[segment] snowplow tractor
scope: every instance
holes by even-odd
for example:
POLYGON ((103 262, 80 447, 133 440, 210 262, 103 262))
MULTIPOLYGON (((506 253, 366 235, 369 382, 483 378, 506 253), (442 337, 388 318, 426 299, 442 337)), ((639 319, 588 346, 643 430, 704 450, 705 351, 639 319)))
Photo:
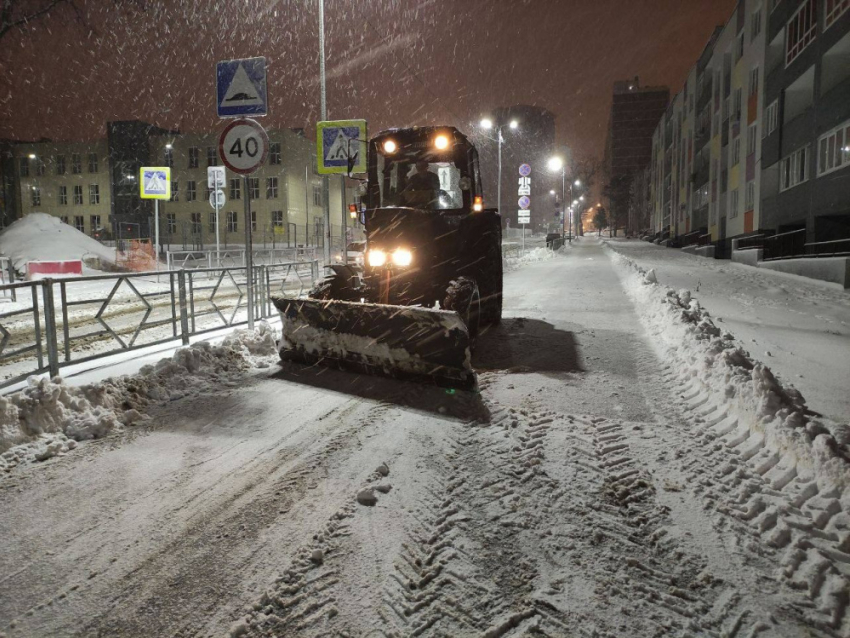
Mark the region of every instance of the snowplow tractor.
POLYGON ((368 175, 364 214, 366 249, 363 270, 343 265, 332 265, 330 275, 312 289, 307 299, 281 297, 273 300, 282 317, 281 358, 310 364, 320 363, 358 371, 420 380, 461 389, 472 389, 476 383, 470 355, 476 335, 484 326, 500 322, 502 309, 501 221, 497 210, 484 208, 477 151, 467 138, 452 126, 385 130, 368 142, 368 175))

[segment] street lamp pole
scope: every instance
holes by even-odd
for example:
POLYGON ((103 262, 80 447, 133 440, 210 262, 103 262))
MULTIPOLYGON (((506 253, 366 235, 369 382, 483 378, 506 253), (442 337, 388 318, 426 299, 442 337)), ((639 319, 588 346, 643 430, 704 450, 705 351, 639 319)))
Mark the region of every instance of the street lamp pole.
MULTIPOLYGON (((501 203, 502 166, 502 147, 504 140, 502 132, 504 124, 495 125, 497 136, 495 140, 490 139, 497 142, 498 154, 497 196, 497 208, 502 214, 501 203)), ((493 121, 487 118, 481 120, 480 124, 483 129, 488 130, 495 127, 493 121)), ((507 126, 511 129, 516 129, 519 123, 515 120, 511 120, 507 126)))

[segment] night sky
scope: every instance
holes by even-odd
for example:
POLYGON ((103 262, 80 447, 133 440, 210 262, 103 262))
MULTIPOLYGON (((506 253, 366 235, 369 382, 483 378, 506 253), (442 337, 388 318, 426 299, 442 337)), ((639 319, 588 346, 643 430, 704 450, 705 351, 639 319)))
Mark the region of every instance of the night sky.
MULTIPOLYGON (((675 94, 717 24, 725 23, 734 9, 735 0, 325 0, 329 118, 368 118, 372 133, 384 127, 434 123, 452 124, 466 130, 493 107, 518 103, 541 105, 557 114, 558 144, 569 146, 576 156, 602 156, 613 81, 640 75, 642 85, 668 84, 675 94)), ((80 0, 85 20, 82 24, 69 8, 61 8, 23 33, 13 32, 0 41, 0 138, 85 140, 105 135, 104 121, 136 118, 183 131, 217 130, 221 126, 214 113, 214 67, 216 60, 261 55, 268 57, 271 113, 263 122, 267 127, 308 127, 319 117, 317 4, 309 0, 80 0)))

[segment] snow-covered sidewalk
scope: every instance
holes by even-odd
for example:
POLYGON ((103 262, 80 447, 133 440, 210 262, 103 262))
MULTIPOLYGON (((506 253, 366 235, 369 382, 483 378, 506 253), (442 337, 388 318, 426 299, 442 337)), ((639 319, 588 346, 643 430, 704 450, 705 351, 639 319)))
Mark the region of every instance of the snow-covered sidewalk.
POLYGON ((850 417, 850 293, 836 285, 725 261, 708 259, 641 241, 608 239, 608 246, 645 269, 654 269, 658 282, 675 290, 686 289, 691 291, 722 329, 733 334, 741 345, 755 358, 764 361, 784 384, 797 387, 806 399, 809 408, 834 420, 847 422, 850 417))

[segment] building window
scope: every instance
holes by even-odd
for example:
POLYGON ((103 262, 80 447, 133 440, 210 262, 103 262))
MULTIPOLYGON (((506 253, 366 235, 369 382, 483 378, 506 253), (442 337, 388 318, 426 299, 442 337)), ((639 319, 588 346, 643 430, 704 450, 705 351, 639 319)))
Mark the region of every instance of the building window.
POLYGON ((210 197, 214 190, 209 187, 208 182, 204 187, 204 197, 205 201, 209 201, 210 197))
POLYGON ((201 235, 202 230, 201 213, 195 212, 191 214, 190 218, 191 220, 191 234, 197 236, 201 235))
POLYGON ((98 173, 98 155, 95 153, 88 153, 88 169, 89 173, 98 173))
POLYGON ((850 0, 825 0, 825 14, 824 29, 828 28, 846 11, 850 8, 850 0))
POLYGON ((278 196, 278 177, 271 177, 266 179, 266 183, 267 199, 276 199, 278 196))
POLYGON ((215 210, 209 213, 208 221, 209 219, 209 231, 211 234, 216 232, 216 218, 217 216, 215 210))
POLYGON ((238 213, 234 211, 230 211, 226 213, 226 224, 227 232, 238 232, 238 213))
POLYGON ((786 66, 790 65, 815 38, 817 22, 815 12, 816 4, 815 0, 805 0, 786 25, 786 66))
POLYGON ((94 233, 101 228, 101 215, 90 215, 90 232, 94 233))
POLYGON ((800 184, 808 179, 808 145, 782 159, 780 173, 780 190, 786 190, 800 184))
POLYGON ((68 216, 60 216, 60 221, 65 224, 68 224, 69 219, 68 216))
POLYGON ((271 215, 272 217, 272 223, 273 227, 283 227, 284 224, 283 211, 272 211, 271 215))
POLYGON ((71 155, 72 167, 72 174, 82 174, 82 169, 81 156, 78 152, 71 155))
POLYGON ((740 135, 733 140, 732 161, 733 166, 737 165, 740 161, 741 148, 741 144, 740 135))
POLYGON ((760 6, 756 11, 751 14, 751 43, 757 38, 761 31, 761 19, 762 7, 760 6))
POLYGON ((755 195, 755 181, 753 180, 746 183, 745 200, 745 211, 749 211, 754 209, 755 195))
POLYGON ((164 148, 164 164, 166 167, 173 168, 173 148, 164 148))
POLYGON ((237 200, 241 199, 240 178, 230 179, 230 200, 237 200))
POLYGON ((175 181, 171 181, 171 201, 179 201, 179 182, 175 181))
POLYGON ((196 147, 190 147, 188 157, 188 168, 198 168, 199 160, 199 149, 196 147))
POLYGON ((196 194, 196 181, 188 180, 186 188, 186 201, 189 202, 196 201, 197 197, 196 194))
POLYGON ((211 146, 207 148, 207 166, 209 167, 213 166, 217 166, 217 152, 216 147, 211 146))
POLYGON ((252 178, 254 177, 248 179, 249 185, 249 194, 251 200, 255 200, 259 199, 260 193, 259 178, 252 178))
POLYGON ((742 111, 742 88, 737 88, 734 94, 733 117, 734 120, 738 121, 741 119, 742 111))
POLYGON ((322 189, 320 185, 313 185, 313 202, 315 206, 322 206, 322 189))
POLYGON ((751 70, 750 75, 749 96, 752 96, 758 93, 759 71, 759 67, 757 66, 751 70))
POLYGON ((40 157, 36 159, 36 176, 44 176, 45 172, 45 164, 40 157))
POLYGON ((737 39, 736 44, 736 61, 740 61, 743 57, 745 40, 743 31, 741 32, 737 39))
POLYGON ((39 187, 32 187, 31 192, 32 206, 41 206, 41 191, 39 187))
POLYGON ((846 167, 850 164, 850 120, 820 137, 818 144, 818 176, 846 167))
POLYGON ((89 184, 89 201, 90 205, 97 205, 100 203, 99 186, 98 184, 89 184))
POLYGON ((768 106, 765 112, 765 126, 763 130, 763 135, 765 136, 770 134, 778 127, 778 100, 776 100, 768 106))
POLYGON ((67 190, 67 186, 59 186, 59 193, 58 200, 60 205, 67 205, 68 203, 67 190))
POLYGON ((63 155, 56 155, 56 175, 63 175, 66 173, 66 169, 65 156, 63 155))
POLYGON ((29 158, 24 157, 19 159, 19 169, 20 177, 29 177, 29 158))
POLYGON ((270 165, 277 165, 281 164, 281 144, 278 142, 274 142, 270 144, 270 157, 269 161, 270 165))
POLYGON ((256 211, 251 210, 251 225, 252 231, 256 232, 257 228, 257 215, 256 211))
POLYGON ((82 185, 75 185, 74 188, 73 201, 74 205, 83 205, 83 190, 82 185))
POLYGON ((74 226, 77 230, 81 232, 85 232, 84 217, 82 216, 74 216, 74 226))
POLYGON ((732 219, 738 217, 738 191, 739 190, 735 189, 730 192, 730 209, 729 218, 732 219))
POLYGON ((176 213, 166 213, 166 229, 168 234, 171 235, 176 234, 177 226, 176 217, 176 213))
POLYGON ((753 123, 748 127, 747 136, 747 155, 751 155, 756 152, 758 123, 753 123))

